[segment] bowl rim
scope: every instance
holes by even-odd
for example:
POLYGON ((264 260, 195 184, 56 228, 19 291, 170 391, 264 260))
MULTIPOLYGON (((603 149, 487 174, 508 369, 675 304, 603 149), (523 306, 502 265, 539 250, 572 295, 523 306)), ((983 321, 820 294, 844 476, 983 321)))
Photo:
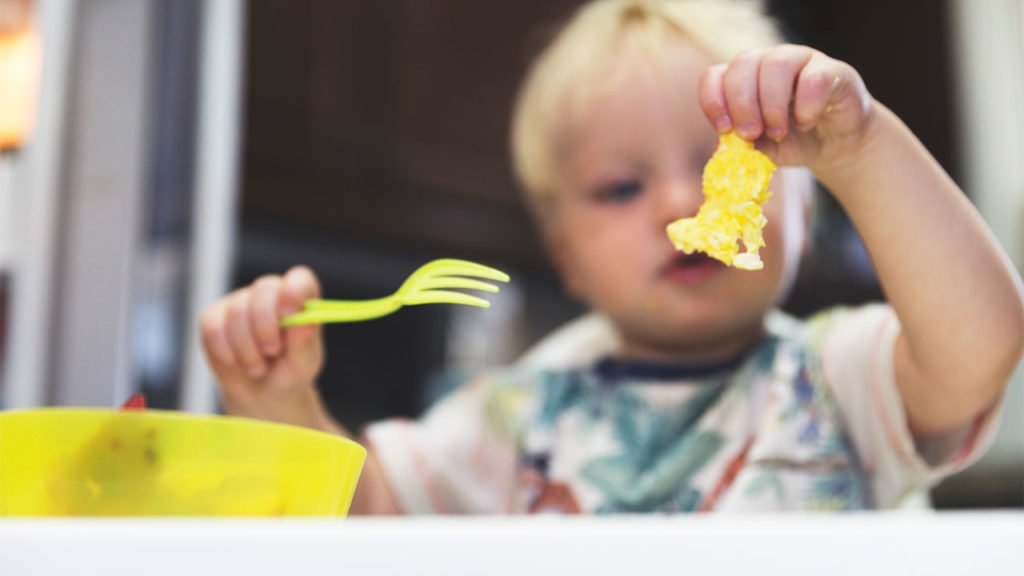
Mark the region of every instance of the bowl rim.
POLYGON ((347 450, 360 452, 364 459, 367 455, 367 449, 353 439, 330 433, 301 426, 246 417, 217 414, 200 414, 171 410, 157 409, 129 410, 95 407, 42 407, 29 409, 20 409, 0 411, 0 427, 7 420, 12 420, 37 417, 58 418, 64 416, 89 416, 123 418, 128 420, 135 419, 154 419, 167 422, 187 422, 200 423, 206 426, 241 426, 264 431, 278 431, 308 436, 318 441, 340 443, 347 450))

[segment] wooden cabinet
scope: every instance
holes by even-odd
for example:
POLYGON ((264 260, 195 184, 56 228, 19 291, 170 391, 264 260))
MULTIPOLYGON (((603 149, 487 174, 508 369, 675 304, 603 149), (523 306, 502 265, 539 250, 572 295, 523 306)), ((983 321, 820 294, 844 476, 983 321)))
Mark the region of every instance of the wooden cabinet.
POLYGON ((545 262, 509 167, 506 131, 514 94, 529 57, 528 40, 541 23, 566 12, 575 2, 487 2, 455 0, 441 2, 364 0, 280 2, 260 0, 250 3, 249 60, 245 119, 244 212, 250 217, 279 219, 373 239, 402 242, 424 248, 529 264, 545 262))

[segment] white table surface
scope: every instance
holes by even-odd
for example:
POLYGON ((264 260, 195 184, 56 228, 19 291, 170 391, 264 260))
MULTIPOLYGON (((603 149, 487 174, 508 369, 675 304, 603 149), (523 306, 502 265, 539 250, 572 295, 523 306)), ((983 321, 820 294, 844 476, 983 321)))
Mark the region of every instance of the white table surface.
POLYGON ((1024 575, 1024 512, 961 514, 920 513, 900 514, 661 517, 609 518, 453 518, 313 520, 0 520, 0 576, 45 574, 158 576, 334 574, 519 576, 545 574, 671 574, 900 575, 1024 575))

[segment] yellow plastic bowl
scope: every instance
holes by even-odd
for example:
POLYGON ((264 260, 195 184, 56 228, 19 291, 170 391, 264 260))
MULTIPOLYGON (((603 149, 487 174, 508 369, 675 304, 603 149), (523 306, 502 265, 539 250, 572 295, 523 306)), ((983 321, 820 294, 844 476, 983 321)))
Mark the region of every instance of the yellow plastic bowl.
POLYGON ((46 409, 0 414, 0 516, 344 516, 347 512, 367 453, 361 446, 348 440, 302 428, 232 417, 191 415, 153 410, 126 412, 94 409, 46 409))

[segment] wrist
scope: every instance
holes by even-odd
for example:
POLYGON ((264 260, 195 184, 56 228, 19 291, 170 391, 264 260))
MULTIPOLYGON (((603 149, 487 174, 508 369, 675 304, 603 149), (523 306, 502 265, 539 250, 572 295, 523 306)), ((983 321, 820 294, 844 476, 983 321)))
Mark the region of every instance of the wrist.
POLYGON ((885 139, 893 134, 900 121, 891 111, 879 102, 872 100, 862 129, 853 137, 848 145, 843 147, 843 152, 826 164, 811 167, 816 177, 841 201, 844 190, 850 187, 849 184, 870 173, 871 167, 885 164, 878 162, 877 156, 883 153, 885 139))
POLYGON ((303 388, 307 393, 305 397, 297 411, 301 416, 299 424, 312 429, 333 434, 348 435, 343 433, 341 428, 333 418, 323 401, 314 383, 303 388))
POLYGON ((330 434, 352 439, 352 434, 337 422, 326 408, 321 402, 319 409, 314 428, 320 431, 330 434))

